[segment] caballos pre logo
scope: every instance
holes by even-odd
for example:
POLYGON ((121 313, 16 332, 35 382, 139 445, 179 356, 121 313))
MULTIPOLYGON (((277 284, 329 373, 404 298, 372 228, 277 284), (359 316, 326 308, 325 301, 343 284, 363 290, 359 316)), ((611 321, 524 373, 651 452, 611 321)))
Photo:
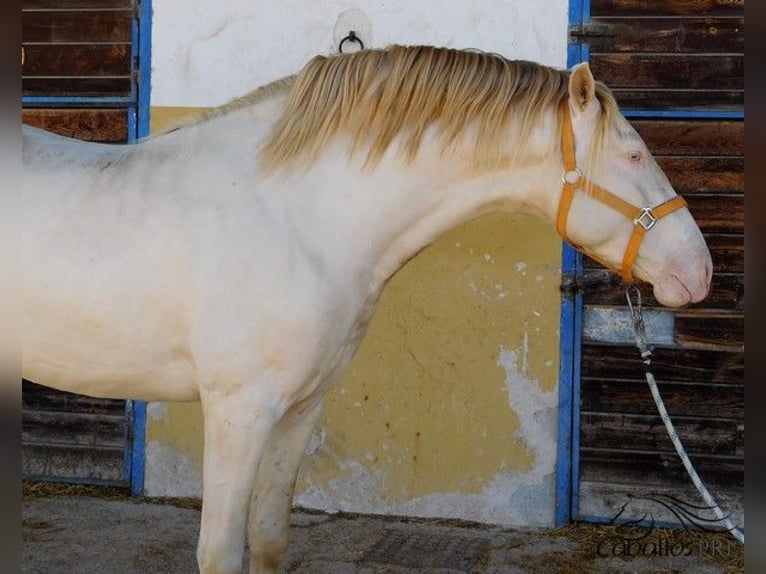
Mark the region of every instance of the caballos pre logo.
POLYGON ((711 533, 726 533, 731 530, 722 525, 723 520, 714 516, 712 507, 693 505, 670 495, 655 493, 643 495, 626 494, 628 499, 609 523, 615 527, 615 536, 607 537, 597 543, 595 550, 598 555, 604 557, 676 557, 694 555, 726 557, 733 551, 733 541, 729 539, 698 539, 675 535, 673 530, 656 528, 655 511, 659 517, 670 513, 686 531, 701 531, 711 533))

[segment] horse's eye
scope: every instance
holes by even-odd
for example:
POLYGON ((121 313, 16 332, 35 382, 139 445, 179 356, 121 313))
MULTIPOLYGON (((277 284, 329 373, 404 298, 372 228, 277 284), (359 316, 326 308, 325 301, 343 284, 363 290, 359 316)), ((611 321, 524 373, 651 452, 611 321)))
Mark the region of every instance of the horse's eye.
POLYGON ((639 162, 643 159, 643 155, 641 151, 637 150, 636 150, 629 152, 629 157, 630 161, 635 162, 639 162))

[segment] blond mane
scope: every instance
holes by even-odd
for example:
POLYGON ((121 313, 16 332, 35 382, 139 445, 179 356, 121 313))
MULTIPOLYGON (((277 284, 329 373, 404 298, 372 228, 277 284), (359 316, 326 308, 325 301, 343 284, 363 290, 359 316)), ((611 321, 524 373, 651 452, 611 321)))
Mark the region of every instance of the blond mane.
POLYGON ((268 84, 264 85, 241 97, 235 99, 221 106, 207 110, 193 116, 184 119, 171 125, 166 129, 160 135, 174 132, 184 127, 204 122, 245 107, 254 105, 275 95, 286 92, 292 87, 296 76, 292 75, 274 81, 268 84))
MULTIPOLYGON (((474 166, 480 169, 491 169, 512 163, 523 149, 507 150, 508 129, 517 129, 519 141, 524 141, 546 110, 560 102, 567 94, 569 72, 526 61, 512 61, 495 54, 424 46, 395 46, 384 49, 313 58, 296 77, 284 109, 262 151, 265 167, 272 168, 302 162, 309 166, 332 139, 341 134, 350 138, 350 154, 367 149, 366 166, 375 166, 397 137, 402 137, 400 149, 407 162, 416 156, 427 128, 434 126, 444 150, 470 127, 475 129, 474 166)), ((612 110, 617 108, 607 89, 599 83, 598 96, 612 110)), ((557 132, 551 137, 551 147, 557 148, 559 137, 557 132)))

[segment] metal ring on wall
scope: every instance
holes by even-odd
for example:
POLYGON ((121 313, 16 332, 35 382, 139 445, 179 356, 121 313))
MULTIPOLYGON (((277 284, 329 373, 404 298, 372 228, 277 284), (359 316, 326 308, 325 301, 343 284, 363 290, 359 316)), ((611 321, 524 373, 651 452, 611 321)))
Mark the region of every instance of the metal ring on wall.
POLYGON ((338 46, 339 53, 343 53, 343 47, 344 43, 348 41, 357 43, 362 51, 364 48, 364 44, 362 40, 357 36, 355 31, 351 30, 348 35, 341 40, 338 46))

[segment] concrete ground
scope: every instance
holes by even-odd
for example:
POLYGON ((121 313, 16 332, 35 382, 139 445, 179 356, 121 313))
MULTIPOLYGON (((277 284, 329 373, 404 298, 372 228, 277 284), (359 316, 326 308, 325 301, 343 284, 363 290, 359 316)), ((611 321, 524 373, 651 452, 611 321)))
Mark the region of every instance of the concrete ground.
MULTIPOLYGON (((363 516, 335 515, 297 511, 292 516, 291 543, 283 572, 301 574, 401 574, 420 573, 461 574, 467 573, 518 574, 618 573, 633 574, 687 573, 702 574, 729 574, 744 572, 744 551, 729 535, 665 530, 630 532, 606 526, 575 525, 560 529, 513 529, 447 521, 363 516)), ((119 496, 55 494, 31 494, 25 489, 23 497, 22 524, 23 545, 22 572, 29 574, 187 574, 196 572, 195 550, 200 516, 196 503, 186 501, 162 502, 119 496)))

